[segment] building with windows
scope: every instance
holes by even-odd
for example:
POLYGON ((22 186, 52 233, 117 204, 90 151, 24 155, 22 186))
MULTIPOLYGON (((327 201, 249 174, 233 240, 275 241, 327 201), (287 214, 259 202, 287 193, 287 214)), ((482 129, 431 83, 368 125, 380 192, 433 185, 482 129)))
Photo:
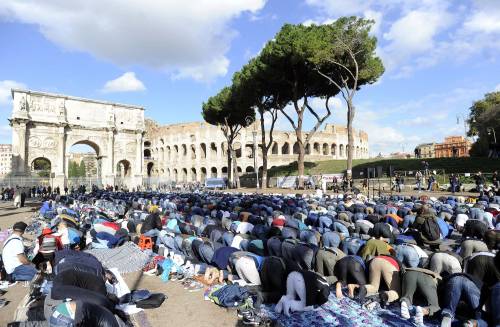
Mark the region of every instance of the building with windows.
MULTIPOLYGON (((227 177, 227 141, 219 128, 204 122, 198 122, 175 124, 162 126, 151 120, 145 119, 146 130, 144 148, 144 172, 147 177, 157 177, 161 180, 181 182, 203 181, 208 177, 227 177)), ((315 161, 347 158, 347 127, 326 124, 323 130, 317 131, 310 142, 305 148, 305 161, 313 162, 315 161)), ((297 160, 299 150, 294 131, 275 131, 273 135, 273 142, 268 155, 268 168, 283 165, 287 165, 297 160)), ((261 136, 260 123, 256 123, 242 130, 234 143, 237 160, 237 170, 242 173, 254 173, 254 131, 256 143, 260 144, 261 136)), ((354 158, 368 158, 368 134, 362 131, 355 131, 354 142, 354 158)), ((257 166, 262 169, 262 151, 257 152, 257 166)))
POLYGON ((12 170, 12 145, 10 144, 0 144, 0 176, 4 176, 9 174, 12 170))
POLYGON ((456 157, 468 157, 471 146, 471 142, 467 139, 462 136, 449 136, 445 138, 444 143, 435 144, 435 158, 456 157))
POLYGON ((434 158, 435 156, 435 143, 423 143, 425 144, 421 144, 416 147, 419 151, 419 157, 422 158, 434 158))

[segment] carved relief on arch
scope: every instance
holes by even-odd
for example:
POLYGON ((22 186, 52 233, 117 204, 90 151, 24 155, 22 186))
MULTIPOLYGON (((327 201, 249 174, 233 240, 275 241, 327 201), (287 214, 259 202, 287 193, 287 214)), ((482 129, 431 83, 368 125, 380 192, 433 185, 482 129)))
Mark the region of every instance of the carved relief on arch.
POLYGON ((37 137, 33 136, 29 138, 29 143, 28 143, 30 148, 37 148, 41 147, 42 143, 40 139, 37 137))
POLYGON ((43 147, 46 148, 55 148, 57 144, 57 142, 51 137, 46 137, 43 143, 43 147))

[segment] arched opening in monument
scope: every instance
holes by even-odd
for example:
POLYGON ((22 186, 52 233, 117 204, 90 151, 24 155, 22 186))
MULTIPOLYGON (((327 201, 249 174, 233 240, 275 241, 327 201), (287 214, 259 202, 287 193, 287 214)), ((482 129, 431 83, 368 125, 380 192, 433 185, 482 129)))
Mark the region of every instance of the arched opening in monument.
POLYGON ((242 172, 242 168, 238 166, 237 169, 238 173, 241 173, 242 172))
POLYGON ((275 142, 274 142, 272 147, 271 154, 276 155, 278 154, 278 144, 275 142))
POLYGON ((182 144, 182 156, 185 157, 187 156, 187 146, 184 144, 182 144))
POLYGON ((309 143, 307 145, 306 143, 305 150, 305 154, 307 155, 311 154, 311 147, 309 143))
POLYGON ((297 142, 295 142, 293 146, 293 154, 299 154, 299 143, 297 142))
POLYGON ((91 141, 85 140, 76 142, 71 146, 68 152, 67 171, 67 178, 88 178, 95 177, 99 178, 101 175, 101 166, 102 166, 99 146, 91 141))
POLYGON ((164 153, 164 149, 163 147, 159 149, 160 151, 159 155, 159 159, 160 161, 164 161, 165 159, 164 153))
POLYGON ((331 145, 331 153, 334 157, 336 154, 336 152, 337 146, 335 143, 331 145))
POLYGON ((31 176, 42 177, 50 177, 51 169, 51 163, 49 159, 43 157, 39 157, 39 158, 34 159, 31 164, 31 176))
POLYGON ((329 155, 329 147, 327 143, 324 143, 323 146, 323 155, 329 155))
POLYGON ((196 154, 195 145, 191 145, 191 159, 196 159, 196 154))
POLYGON ((217 169, 216 167, 212 167, 211 170, 211 178, 217 178, 217 169))
POLYGON ((211 143, 210 146, 210 155, 213 159, 214 158, 217 156, 217 147, 215 143, 211 143))
POLYGON ((222 172, 222 176, 227 177, 228 173, 228 168, 225 166, 223 166, 221 172, 222 172))
POLYGON ((182 182, 185 183, 187 182, 187 169, 185 168, 182 169, 182 174, 181 179, 182 177, 182 182))
POLYGON ((150 177, 151 177, 154 172, 153 169, 154 165, 153 162, 149 162, 147 165, 147 176, 150 177))
POLYGON ((130 177, 131 175, 131 165, 129 161, 124 159, 122 160, 121 160, 117 163, 116 172, 116 176, 119 177, 123 178, 130 177))
POLYGON ((242 154, 242 150, 241 143, 237 142, 236 141, 233 145, 233 149, 235 153, 236 157, 237 158, 241 158, 242 154))
POLYGON ((178 180, 178 173, 177 169, 174 168, 173 171, 173 179, 176 183, 178 180))
POLYGON ((206 145, 205 143, 201 143, 200 146, 201 153, 201 157, 202 159, 206 159, 206 145))
POLYGON ((151 159, 152 155, 151 157, 151 150, 149 149, 144 149, 144 159, 147 160, 151 159))
POLYGON ((151 142, 149 141, 145 141, 144 143, 144 147, 150 147, 151 146, 151 142))
POLYGON ((319 143, 315 142, 313 146, 315 156, 316 155, 317 155, 321 154, 320 145, 319 143))
POLYGON ((179 153, 179 149, 177 145, 174 145, 173 150, 174 148, 174 154, 173 152, 174 158, 174 160, 178 160, 177 159, 179 153))
POLYGON ((200 173, 200 180, 202 183, 205 182, 206 177, 207 175, 207 171, 205 167, 202 167, 200 173))
POLYGON ((245 147, 245 151, 247 155, 247 158, 253 158, 253 144, 246 144, 245 147))
POLYGON ((339 156, 342 157, 344 152, 344 145, 342 144, 340 144, 339 149, 339 156))
POLYGON ((195 168, 191 168, 191 181, 195 182, 196 180, 197 182, 197 173, 195 168))
POLYGON ((254 173, 254 167, 250 166, 247 166, 245 170, 246 173, 254 173))
POLYGON ((282 154, 290 154, 290 148, 288 143, 284 143, 282 147, 282 154))
POLYGON ((171 172, 169 168, 167 168, 166 173, 167 180, 168 178, 170 181, 171 176, 171 172))
POLYGON ((167 146, 166 149, 166 160, 169 161, 171 160, 171 150, 170 146, 167 146))

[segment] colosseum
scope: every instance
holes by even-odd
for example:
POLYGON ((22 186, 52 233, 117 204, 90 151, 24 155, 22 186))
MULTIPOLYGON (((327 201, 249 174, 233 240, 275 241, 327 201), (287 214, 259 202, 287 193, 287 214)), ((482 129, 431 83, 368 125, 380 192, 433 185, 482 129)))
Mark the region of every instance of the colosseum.
MULTIPOLYGON (((198 181, 202 182, 208 177, 227 177, 227 143, 223 134, 219 128, 204 122, 181 123, 161 126, 151 119, 145 119, 146 131, 144 146, 144 170, 149 178, 156 178, 162 181, 170 181, 183 182, 198 181)), ((345 159, 347 155, 347 128, 330 124, 326 124, 323 130, 316 133, 306 148, 305 161, 315 161, 335 159, 345 159)), ((286 165, 297 160, 298 148, 294 132, 286 131, 273 131, 274 142, 268 154, 268 167, 286 165)), ((260 125, 257 123, 242 130, 234 143, 234 148, 236 152, 238 171, 242 173, 254 173, 253 144, 254 135, 256 131, 256 141, 260 143, 260 125)), ((362 131, 355 131, 354 150, 354 158, 368 158, 368 134, 362 131)), ((262 154, 258 155, 257 159, 258 167, 262 167, 262 154)))

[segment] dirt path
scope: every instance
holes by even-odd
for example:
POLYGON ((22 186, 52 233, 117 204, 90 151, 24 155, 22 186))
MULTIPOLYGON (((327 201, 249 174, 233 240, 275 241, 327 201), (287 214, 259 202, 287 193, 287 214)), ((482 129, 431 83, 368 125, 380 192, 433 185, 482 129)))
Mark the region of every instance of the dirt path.
MULTIPOLYGON (((147 289, 152 292, 164 292, 168 297, 161 307, 155 309, 145 310, 147 316, 152 326, 180 326, 184 327, 207 326, 235 326, 237 322, 236 312, 228 311, 217 306, 209 301, 203 300, 203 290, 191 293, 184 289, 179 282, 171 282, 163 283, 159 277, 146 276, 138 272, 125 275, 123 276, 130 288, 137 284, 136 289, 147 289)), ((33 213, 39 206, 34 203, 28 203, 27 207, 18 209, 14 208, 11 202, 2 202, 0 204, 0 230, 4 230, 10 227, 17 221, 24 221, 28 223, 33 213)), ((18 284, 7 289, 7 292, 4 297, 9 303, 4 307, 0 309, 0 326, 5 326, 12 321, 15 311, 20 301, 27 294, 27 289, 18 284)), ((29 234, 24 236, 31 238, 29 234)))

